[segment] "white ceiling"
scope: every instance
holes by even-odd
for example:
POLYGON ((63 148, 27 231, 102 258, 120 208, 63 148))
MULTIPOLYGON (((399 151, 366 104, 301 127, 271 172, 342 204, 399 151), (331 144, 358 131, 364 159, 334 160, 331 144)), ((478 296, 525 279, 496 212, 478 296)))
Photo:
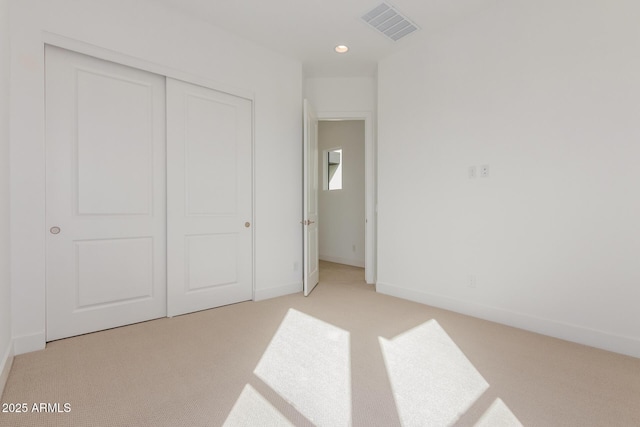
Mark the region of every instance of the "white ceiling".
POLYGON ((419 26, 420 30, 396 42, 391 41, 364 23, 360 17, 381 3, 380 0, 166 0, 155 0, 209 22, 218 27, 271 49, 302 61, 306 76, 313 77, 357 76, 374 75, 378 60, 396 51, 427 37, 442 28, 459 22, 479 11, 495 5, 499 0, 395 0, 386 1, 419 26), (342 56, 334 53, 333 49, 338 43, 350 46, 350 51, 342 56))

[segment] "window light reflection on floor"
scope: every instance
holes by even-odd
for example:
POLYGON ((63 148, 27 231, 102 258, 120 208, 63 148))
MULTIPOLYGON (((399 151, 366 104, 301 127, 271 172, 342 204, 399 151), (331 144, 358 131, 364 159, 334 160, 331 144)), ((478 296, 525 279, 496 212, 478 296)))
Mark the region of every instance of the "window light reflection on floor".
POLYGON ((257 366, 254 373, 309 420, 315 425, 335 427, 351 425, 351 387, 350 356, 350 334, 341 329, 298 311, 290 309, 257 366))
POLYGON ((491 406, 474 426, 475 427, 523 427, 520 422, 501 399, 497 398, 491 406))
MULTIPOLYGON (((350 332, 290 308, 254 371, 255 375, 316 426, 350 426, 352 422, 350 354, 350 332)), ((452 426, 488 389, 489 385, 436 320, 431 320, 390 339, 378 338, 400 421, 403 426, 452 426)), ((232 409, 223 426, 228 427, 253 425, 290 427, 292 423, 248 383, 232 409)), ((476 427, 523 426, 500 398, 496 399, 477 422, 476 427)))
POLYGON ((234 405, 224 424, 224 427, 259 426, 272 426, 293 427, 293 424, 286 419, 283 415, 250 385, 248 383, 244 388, 240 396, 234 405))
POLYGON ((453 424, 490 386, 435 320, 431 320, 389 340, 379 338, 380 344, 400 419, 403 426, 423 426, 426 419, 431 426, 447 426, 453 424))

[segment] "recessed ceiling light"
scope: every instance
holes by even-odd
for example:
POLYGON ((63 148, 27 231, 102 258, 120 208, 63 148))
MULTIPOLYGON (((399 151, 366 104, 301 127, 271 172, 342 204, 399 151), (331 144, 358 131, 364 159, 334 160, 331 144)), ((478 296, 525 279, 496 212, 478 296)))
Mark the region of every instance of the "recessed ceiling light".
POLYGON ((335 52, 340 53, 345 53, 349 50, 348 46, 344 45, 339 45, 334 48, 335 52))

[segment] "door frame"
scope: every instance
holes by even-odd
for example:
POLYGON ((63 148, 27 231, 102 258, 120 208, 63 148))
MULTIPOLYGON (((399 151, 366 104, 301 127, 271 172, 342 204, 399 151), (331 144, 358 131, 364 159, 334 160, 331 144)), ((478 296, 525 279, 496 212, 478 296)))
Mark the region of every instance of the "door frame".
POLYGON ((377 236, 377 218, 376 161, 373 128, 373 112, 365 111, 356 112, 316 111, 318 121, 329 121, 352 120, 364 121, 365 145, 365 258, 365 280, 367 284, 375 284, 377 279, 377 236))

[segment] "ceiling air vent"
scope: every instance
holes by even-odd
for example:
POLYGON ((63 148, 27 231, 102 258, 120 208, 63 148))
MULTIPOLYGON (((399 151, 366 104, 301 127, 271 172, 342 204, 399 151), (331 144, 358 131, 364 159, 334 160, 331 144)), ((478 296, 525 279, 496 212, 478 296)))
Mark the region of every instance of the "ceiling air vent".
POLYGON ((382 3, 361 17, 363 20, 375 29, 394 41, 396 41, 416 31, 419 27, 397 11, 394 7, 386 3, 382 3))

